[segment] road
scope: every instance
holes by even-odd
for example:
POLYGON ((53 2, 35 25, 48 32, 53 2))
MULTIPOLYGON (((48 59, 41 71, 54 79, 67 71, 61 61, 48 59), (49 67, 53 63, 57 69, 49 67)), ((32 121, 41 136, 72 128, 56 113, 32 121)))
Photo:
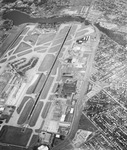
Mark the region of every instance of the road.
POLYGON ((84 101, 83 103, 84 100, 85 102, 85 95, 87 91, 88 83, 89 80, 88 80, 90 76, 92 69, 92 64, 94 60, 95 53, 99 42, 100 36, 98 31, 96 27, 93 26, 95 30, 96 38, 96 40, 92 46, 92 53, 89 55, 91 55, 88 63, 87 64, 86 76, 85 77, 83 82, 81 86, 80 96, 77 102, 77 105, 74 107, 76 107, 75 109, 73 121, 71 127, 71 129, 68 135, 63 142, 62 142, 58 145, 55 147, 51 149, 54 150, 65 150, 66 147, 69 143, 70 145, 70 140, 72 140, 73 139, 78 128, 79 121, 82 114, 82 111, 84 107, 83 106, 84 101))

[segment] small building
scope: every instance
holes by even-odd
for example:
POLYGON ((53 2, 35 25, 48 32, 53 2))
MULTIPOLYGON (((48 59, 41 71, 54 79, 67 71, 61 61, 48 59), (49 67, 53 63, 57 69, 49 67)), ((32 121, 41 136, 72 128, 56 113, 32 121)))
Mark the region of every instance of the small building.
POLYGON ((67 128, 70 127, 70 123, 66 122, 61 122, 60 121, 59 126, 67 128))
POLYGON ((60 122, 64 122, 66 115, 62 115, 60 121, 60 122))
POLYGON ((74 108, 71 108, 70 113, 72 114, 74 112, 74 108))
POLYGON ((38 150, 48 150, 50 149, 46 146, 42 145, 39 147, 38 146, 38 150))
POLYGON ((60 138, 60 135, 58 134, 56 134, 56 138, 60 138))

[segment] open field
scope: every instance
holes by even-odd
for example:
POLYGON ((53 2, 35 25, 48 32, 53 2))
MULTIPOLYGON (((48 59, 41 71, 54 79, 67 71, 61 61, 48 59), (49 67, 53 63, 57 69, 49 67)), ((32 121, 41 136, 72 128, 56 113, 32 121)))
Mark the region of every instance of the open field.
POLYGON ((11 49, 15 48, 20 42, 22 40, 23 36, 19 36, 16 41, 11 47, 11 49))
POLYGON ((32 47, 24 42, 21 42, 20 44, 14 52, 14 54, 25 51, 31 48, 32 47))
POLYGON ((8 36, 0 48, 0 57, 4 56, 2 55, 6 53, 6 51, 8 51, 12 49, 10 48, 17 39, 22 33, 24 30, 24 26, 26 25, 23 25, 23 26, 17 29, 16 30, 16 31, 8 36))
POLYGON ((43 111, 41 115, 43 119, 45 119, 47 115, 49 110, 52 103, 53 102, 47 102, 45 106, 44 107, 43 111))
POLYGON ((25 96, 17 109, 17 113, 19 114, 24 106, 25 104, 26 102, 27 104, 27 100, 28 102, 31 98, 31 100, 33 99, 29 96, 25 96))
POLYGON ((53 69, 52 70, 51 74, 54 75, 56 75, 58 67, 59 67, 60 63, 60 61, 58 59, 55 64, 53 69))
POLYGON ((43 75, 44 74, 37 74, 37 78, 32 80, 35 80, 33 81, 32 81, 30 87, 28 88, 26 92, 27 94, 31 94, 35 92, 36 88, 37 87, 39 82, 43 75))
POLYGON ((4 58, 0 60, 0 63, 2 63, 6 62, 7 58, 4 58))
POLYGON ((39 51, 46 52, 47 48, 48 47, 41 46, 39 46, 35 48, 34 51, 39 51))
POLYGON ((19 57, 26 55, 32 52, 32 50, 28 50, 24 52, 22 52, 16 55, 19 57))
POLYGON ((34 93, 39 93, 45 82, 46 78, 46 77, 43 73, 37 85, 36 86, 34 93))
POLYGON ((40 36, 37 42, 37 45, 41 45, 46 43, 49 42, 50 42, 54 39, 55 33, 50 33, 52 34, 47 34, 40 36))
POLYGON ((43 105, 44 105, 43 101, 39 101, 39 102, 36 107, 30 120, 30 124, 29 122, 30 127, 36 126, 35 125, 36 123, 40 114, 41 110, 43 109, 43 105))
POLYGON ((68 31, 70 27, 68 26, 63 27, 61 30, 60 29, 58 36, 57 34, 56 39, 58 39, 62 37, 62 36, 66 36, 65 35, 68 31))
POLYGON ((21 128, 19 128, 11 126, 3 126, 3 127, 0 133, 0 141, 3 143, 15 145, 22 146, 26 146, 29 139, 32 133, 32 129, 26 129, 26 130, 25 132, 21 132, 21 128))
POLYGON ((18 120, 17 124, 23 125, 21 124, 23 124, 23 122, 24 124, 27 119, 32 108, 34 104, 34 102, 31 98, 26 104, 18 120))
POLYGON ((43 126, 45 121, 43 120, 41 123, 39 128, 34 130, 36 131, 34 132, 38 133, 41 133, 42 129, 43 126))
POLYGON ((13 55, 14 56, 12 56, 8 59, 9 61, 15 59, 17 57, 13 55))
POLYGON ((35 45, 35 44, 37 40, 39 35, 35 34, 34 35, 30 35, 25 37, 24 40, 25 42, 29 42, 33 45, 35 45))
POLYGON ((37 143, 38 139, 38 135, 33 135, 29 145, 31 147, 35 145, 37 143))
POLYGON ((88 131, 89 131, 93 132, 97 130, 97 129, 93 123, 85 116, 84 115, 83 113, 82 115, 79 122, 79 127, 77 128, 82 129, 88 131))
POLYGON ((55 77, 49 77, 49 78, 46 84, 45 85, 45 86, 40 96, 41 99, 46 99, 47 96, 52 85, 54 78, 55 77))
POLYGON ((51 47, 48 51, 49 53, 53 53, 58 52, 61 46, 61 44, 58 44, 58 45, 51 47))
POLYGON ((57 44, 62 44, 64 40, 65 37, 61 37, 61 38, 54 40, 54 41, 51 46, 53 47, 54 46, 59 45, 57 44))
POLYGON ((30 27, 25 27, 21 35, 24 35, 29 31, 30 27))
POLYGON ((50 70, 55 59, 55 56, 52 54, 47 54, 43 60, 38 70, 39 71, 43 72, 48 71, 50 70))

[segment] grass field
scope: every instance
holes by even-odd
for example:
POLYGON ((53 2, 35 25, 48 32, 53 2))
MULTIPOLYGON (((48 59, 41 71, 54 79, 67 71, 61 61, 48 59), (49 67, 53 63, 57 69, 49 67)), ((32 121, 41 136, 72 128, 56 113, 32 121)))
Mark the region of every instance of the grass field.
POLYGON ((81 6, 89 6, 92 1, 93 0, 70 0, 70 6, 78 6, 76 7, 81 6))
POLYGON ((77 25, 73 25, 69 33, 69 35, 74 36, 76 29, 77 29, 77 25))
POLYGON ((43 119, 45 119, 47 115, 49 110, 52 103, 53 102, 47 102, 45 106, 41 115, 43 119))
POLYGON ((55 77, 49 77, 48 81, 47 81, 43 90, 40 97, 42 98, 40 99, 46 99, 47 96, 53 82, 54 78, 55 77))
POLYGON ((55 92, 58 86, 58 83, 55 83, 52 90, 52 93, 56 93, 55 92))
POLYGON ((39 116, 44 104, 43 101, 39 101, 34 111, 29 124, 31 128, 32 127, 35 126, 35 125, 37 121, 39 116))
POLYGON ((42 51, 46 52, 47 48, 48 47, 40 46, 38 47, 37 47, 33 50, 36 51, 42 51))
POLYGON ((9 56, 13 53, 14 49, 8 51, 8 56, 9 56))
POLYGON ((21 35, 25 35, 30 28, 31 27, 25 27, 21 35))
MULTIPOLYGON (((0 150, 21 150, 21 147, 19 147, 12 145, 11 146, 5 145, 0 145, 0 150)), ((28 150, 26 148, 22 148, 22 150, 28 150)))
POLYGON ((49 34, 45 34, 39 37, 38 42, 37 40, 37 45, 41 45, 47 43, 47 42, 51 42, 54 38, 55 37, 55 33, 51 33, 49 34))
POLYGON ((44 58, 38 70, 39 71, 44 72, 50 70, 55 59, 55 56, 51 54, 47 54, 44 58))
POLYGON ((0 59, 0 63, 2 63, 6 62, 7 58, 3 58, 1 61, 0 59))
POLYGON ((35 133, 32 137, 32 138, 29 145, 31 147, 35 145, 36 145, 36 144, 38 141, 38 135, 35 135, 35 133))
POLYGON ((64 41, 65 37, 60 37, 62 38, 57 39, 52 42, 52 46, 54 46, 60 44, 62 45, 63 41, 64 41))
POLYGON ((25 121, 26 121, 31 110, 34 104, 34 100, 30 99, 26 104, 18 120, 17 124, 23 125, 21 124, 25 123, 25 121))
POLYGON ((66 36, 66 34, 68 31, 70 27, 71 26, 66 26, 64 27, 60 30, 58 35, 57 35, 56 39, 58 39, 62 37, 66 36))
POLYGON ((5 143, 15 145, 22 146, 26 146, 30 137, 32 133, 32 129, 27 128, 25 131, 26 132, 21 132, 21 128, 13 127, 14 126, 10 126, 4 125, 6 126, 3 126, 0 132, 0 141, 1 143, 5 143))
POLYGON ((35 130, 36 133, 40 133, 44 124, 45 121, 43 120, 40 126, 40 128, 35 130))
POLYGON ((20 57, 24 55, 26 55, 32 52, 32 50, 27 50, 27 51, 17 54, 18 57, 20 57))
POLYGON ((36 74, 38 75, 36 79, 35 81, 34 79, 34 83, 30 83, 33 84, 29 86, 31 87, 28 88, 26 93, 29 94, 31 94, 35 92, 36 87, 38 83, 41 78, 42 74, 38 74, 40 75, 36 74))
POLYGON ((22 52, 31 48, 32 47, 24 42, 21 42, 20 44, 14 52, 14 54, 21 52, 22 52))
POLYGON ((58 67, 59 67, 60 62, 61 61, 57 60, 53 68, 51 73, 52 75, 56 75, 58 67))
MULTIPOLYGON (((24 25, 20 28, 18 28, 6 38, 0 48, 0 53, 1 51, 0 56, 1 57, 3 55, 8 48, 8 46, 11 46, 11 42, 12 44, 15 38, 16 40, 17 35, 21 33, 23 29, 24 25)), ((9 47, 9 49, 10 49, 10 48, 9 47)))
POLYGON ((9 61, 15 59, 17 57, 14 55, 12 56, 8 59, 9 61))
POLYGON ((34 93, 39 93, 44 84, 45 80, 46 80, 46 76, 43 74, 40 79, 37 85, 35 91, 34 89, 34 93))
POLYGON ((35 35, 30 35, 25 37, 24 40, 25 42, 29 42, 33 45, 35 45, 35 44, 37 40, 39 35, 37 34, 33 34, 35 35))
POLYGON ((23 36, 19 36, 15 42, 15 43, 9 48, 12 49, 17 46, 20 42, 22 40, 23 36))
POLYGON ((71 45, 73 41, 74 40, 69 40, 71 41, 66 41, 64 45, 67 46, 71 45))
POLYGON ((88 30, 83 30, 78 32, 77 32, 75 36, 76 38, 84 36, 86 32, 87 34, 88 30))
POLYGON ((61 44, 54 46, 49 49, 48 52, 50 53, 54 53, 59 51, 61 47, 61 44))
POLYGON ((21 111, 24 105, 28 100, 33 99, 29 96, 25 96, 17 109, 17 111, 18 115, 21 111))
POLYGON ((82 129, 88 131, 89 131, 93 132, 97 130, 97 129, 91 121, 89 121, 89 119, 85 116, 82 114, 82 115, 79 122, 79 127, 77 128, 82 129))

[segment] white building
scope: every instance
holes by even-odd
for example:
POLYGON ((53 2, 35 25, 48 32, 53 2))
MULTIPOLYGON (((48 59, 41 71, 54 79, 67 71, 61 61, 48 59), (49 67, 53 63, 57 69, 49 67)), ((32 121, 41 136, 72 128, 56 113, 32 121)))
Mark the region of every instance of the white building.
POLYGON ((41 145, 42 146, 38 147, 38 150, 49 150, 47 146, 41 145))

